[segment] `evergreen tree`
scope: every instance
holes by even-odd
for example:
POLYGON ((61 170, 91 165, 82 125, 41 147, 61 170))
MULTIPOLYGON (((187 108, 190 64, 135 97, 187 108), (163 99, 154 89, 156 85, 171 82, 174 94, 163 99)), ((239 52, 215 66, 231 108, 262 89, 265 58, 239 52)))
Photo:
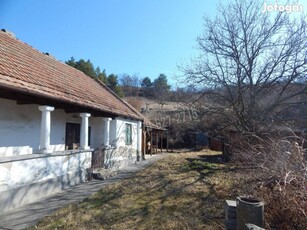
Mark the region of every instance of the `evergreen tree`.
POLYGON ((159 74, 158 78, 155 79, 153 83, 153 87, 155 92, 160 93, 168 93, 170 90, 171 86, 169 84, 168 86, 167 76, 164 74, 159 74))
POLYGON ((154 80, 153 85, 153 91, 155 99, 158 100, 158 101, 162 108, 166 101, 168 101, 170 93, 170 88, 172 87, 168 84, 167 80, 167 76, 165 74, 161 74, 154 80))
POLYGON ((118 76, 114 74, 110 74, 107 78, 107 86, 120 97, 124 97, 124 93, 121 86, 118 85, 118 76))
POLYGON ((152 88, 153 84, 150 78, 149 77, 145 77, 142 81, 141 83, 141 87, 147 89, 148 89, 152 88))
POLYGON ((153 96, 152 90, 153 86, 153 84, 150 78, 149 77, 145 77, 142 81, 141 83, 141 87, 143 95, 148 98, 149 98, 153 96))
POLYGON ((98 79, 99 80, 105 84, 114 92, 120 97, 123 97, 124 95, 122 88, 118 84, 118 78, 116 75, 112 74, 111 73, 108 77, 105 70, 101 71, 99 67, 94 68, 94 66, 91 62, 90 60, 85 61, 84 59, 80 59, 79 61, 75 61, 75 60, 72 56, 71 59, 65 62, 66 64, 71 66, 81 71, 90 77, 94 79, 98 79))
POLYGON ((98 66, 95 71, 98 79, 105 84, 107 84, 107 75, 105 69, 101 72, 100 73, 100 69, 98 66))
POLYGON ((81 71, 92 78, 96 78, 97 76, 93 65, 90 60, 85 61, 84 59, 80 59, 79 61, 75 61, 75 60, 72 56, 70 60, 65 62, 67 64, 81 71))

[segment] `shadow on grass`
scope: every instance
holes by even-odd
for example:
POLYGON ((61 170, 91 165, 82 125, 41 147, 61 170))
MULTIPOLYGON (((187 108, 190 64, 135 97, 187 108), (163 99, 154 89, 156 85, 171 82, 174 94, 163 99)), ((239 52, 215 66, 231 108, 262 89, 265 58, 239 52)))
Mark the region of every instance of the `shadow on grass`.
POLYGON ((208 179, 213 175, 215 178, 215 173, 222 172, 232 171, 231 167, 221 161, 221 155, 205 155, 197 156, 198 153, 186 158, 185 154, 179 161, 179 155, 154 164, 142 172, 133 175, 133 177, 124 179, 119 183, 104 189, 92 196, 86 199, 76 207, 79 219, 74 219, 74 221, 80 221, 81 228, 96 229, 102 228, 111 229, 135 229, 138 225, 140 229, 222 229, 223 219, 223 208, 224 194, 228 195, 228 184, 225 189, 225 185, 222 176, 217 184, 216 179, 208 179), (83 215, 89 215, 89 218, 81 221, 83 215))
POLYGON ((185 172, 191 171, 195 171, 199 172, 201 176, 208 176, 213 174, 217 172, 225 172, 236 171, 239 169, 236 167, 230 167, 230 165, 225 162, 225 160, 224 155, 220 154, 214 155, 208 155, 203 154, 197 156, 199 157, 195 158, 187 158, 185 159, 189 162, 182 166, 182 170, 185 172))

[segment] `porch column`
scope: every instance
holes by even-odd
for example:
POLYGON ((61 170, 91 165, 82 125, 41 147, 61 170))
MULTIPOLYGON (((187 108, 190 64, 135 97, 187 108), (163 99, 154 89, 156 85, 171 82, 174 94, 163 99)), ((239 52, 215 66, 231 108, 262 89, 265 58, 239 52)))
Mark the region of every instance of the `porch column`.
POLYGON ((137 123, 137 149, 138 159, 141 160, 142 150, 141 148, 142 144, 142 123, 143 122, 139 121, 137 123))
POLYGON ((103 118, 104 122, 105 122, 104 131, 104 146, 109 147, 110 145, 110 120, 111 122, 112 118, 103 118))
POLYGON ((54 110, 54 107, 48 106, 39 106, 39 110, 42 111, 41 122, 40 142, 39 151, 42 153, 51 153, 52 151, 50 148, 50 137, 51 123, 51 119, 50 112, 54 110))
POLYGON ((80 117, 82 118, 80 134, 80 148, 85 150, 91 148, 88 145, 88 118, 92 115, 89 113, 80 113, 80 117))

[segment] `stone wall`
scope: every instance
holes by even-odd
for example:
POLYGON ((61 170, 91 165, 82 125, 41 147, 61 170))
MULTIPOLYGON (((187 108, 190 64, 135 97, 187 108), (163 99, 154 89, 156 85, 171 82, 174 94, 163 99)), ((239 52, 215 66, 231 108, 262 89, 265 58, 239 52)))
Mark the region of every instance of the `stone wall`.
POLYGON ((141 134, 139 137, 137 134, 137 121, 117 117, 117 118, 111 121, 110 130, 110 141, 111 147, 104 149, 105 153, 104 162, 105 168, 110 168, 114 170, 121 168, 134 163, 139 159, 137 148, 138 141, 142 142, 141 141, 141 134), (125 139, 126 135, 125 130, 126 124, 132 124, 132 141, 131 145, 125 145, 125 139), (140 140, 137 139, 140 138, 140 140))
POLYGON ((113 170, 118 170, 116 169, 122 168, 130 164, 132 164, 136 162, 138 158, 137 154, 137 150, 131 146, 121 146, 119 147, 114 147, 107 149, 105 149, 105 155, 104 162, 105 168, 109 168, 113 170))
POLYGON ((51 154, 35 154, 0 158, 0 210, 4 212, 15 209, 24 205, 35 201, 46 196, 62 190, 70 186, 73 186, 86 180, 86 169, 91 167, 91 150, 83 151, 76 151, 58 152, 51 154))

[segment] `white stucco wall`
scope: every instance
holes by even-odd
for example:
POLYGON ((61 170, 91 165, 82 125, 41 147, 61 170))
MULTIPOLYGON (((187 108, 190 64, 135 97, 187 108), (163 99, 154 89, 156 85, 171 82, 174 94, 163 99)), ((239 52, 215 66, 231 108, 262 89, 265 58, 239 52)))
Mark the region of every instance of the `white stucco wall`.
MULTIPOLYGON (((26 155, 38 152, 39 148, 41 117, 41 110, 40 112, 37 105, 19 105, 13 100, 0 99, 0 104, 1 108, 0 113, 0 157, 6 157, 22 155, 26 155)), ((110 143, 112 147, 129 147, 129 149, 137 149, 137 121, 129 119, 121 118, 118 117, 110 121, 110 143), (132 125, 132 144, 128 146, 125 143, 125 129, 127 123, 132 125)), ((51 112, 51 128, 50 141, 52 152, 65 151, 65 142, 66 122, 81 124, 81 118, 78 113, 74 114, 67 114, 64 110, 55 108, 55 110, 51 112)), ((89 125, 91 128, 91 134, 90 147, 94 149, 100 147, 104 142, 104 130, 105 122, 102 117, 89 117, 89 125)))
MULTIPOLYGON (((115 169, 124 167, 128 165, 137 161, 138 157, 137 146, 138 142, 137 127, 137 121, 129 119, 121 118, 119 117, 111 121, 110 128, 110 142, 113 148, 105 150, 105 168, 111 168, 115 169), (132 124, 132 145, 126 145, 125 141, 126 135, 126 124, 132 124)), ((141 135, 140 138, 141 140, 141 135)))
MULTIPOLYGON (((137 121, 128 119, 120 118, 116 118, 115 120, 116 122, 116 146, 126 146, 125 141, 125 137, 126 133, 125 132, 126 124, 131 124, 132 126, 132 142, 131 146, 136 149, 137 149, 137 121)), ((111 138, 111 143, 115 141, 114 139, 112 140, 111 138)))
MULTIPOLYGON (((29 184, 35 182, 39 182, 50 179, 62 176, 71 173, 78 171, 83 171, 91 166, 91 156, 90 158, 91 151, 87 152, 83 152, 71 154, 45 155, 36 155, 32 158, 25 158, 20 160, 16 160, 5 162, 0 160, 0 192, 1 192, 21 186, 25 184, 29 184)), ((83 176, 83 180, 85 179, 83 176)))
POLYGON ((0 156, 7 156, 29 154, 38 149, 39 144, 40 132, 40 123, 36 121, 40 119, 41 113, 36 105, 17 105, 15 101, 0 99, 0 140, 0 156))
MULTIPOLYGON (((19 105, 13 100, 0 99, 0 153, 0 157, 5 157, 31 154, 38 152, 39 148, 41 117, 41 110, 40 112, 37 105, 19 105)), ((51 114, 51 127, 50 142, 53 152, 65 150, 65 140, 66 122, 81 124, 81 117, 77 114, 67 114, 63 109, 55 109, 51 114)), ((92 148, 97 148, 103 143, 104 131, 104 122, 102 117, 90 117, 89 121, 89 125, 91 128, 91 138, 90 142, 92 148)))
POLYGON ((51 194, 60 191, 65 188, 80 183, 86 179, 86 169, 91 168, 91 151, 72 151, 53 155, 47 154, 38 154, 23 156, 15 156, 13 160, 7 160, 4 158, 0 158, 0 210, 7 211, 17 208, 51 194))

